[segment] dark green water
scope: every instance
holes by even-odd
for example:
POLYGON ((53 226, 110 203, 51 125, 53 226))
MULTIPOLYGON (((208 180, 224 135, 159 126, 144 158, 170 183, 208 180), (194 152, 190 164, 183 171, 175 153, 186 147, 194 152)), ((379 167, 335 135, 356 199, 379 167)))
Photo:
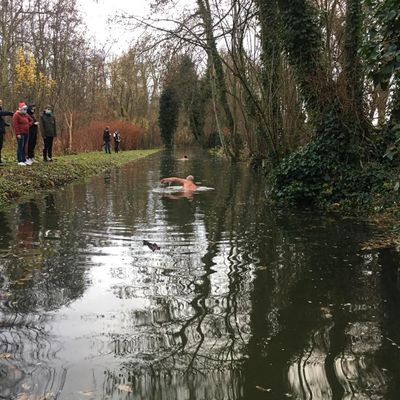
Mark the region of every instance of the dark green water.
POLYGON ((349 220, 342 221, 313 212, 273 211, 264 202, 264 186, 243 166, 234 166, 198 153, 187 162, 175 160, 183 155, 157 154, 105 175, 16 205, 0 213, 0 399, 40 400, 45 396, 65 400, 90 399, 202 400, 305 399, 321 400, 400 399, 400 307, 399 254, 394 251, 362 250, 363 243, 376 235, 372 227, 349 220), (192 198, 165 195, 154 192, 160 178, 171 175, 184 176, 189 174, 216 191, 196 193, 192 198), (157 243, 161 249, 154 252, 143 244, 143 240, 157 243))

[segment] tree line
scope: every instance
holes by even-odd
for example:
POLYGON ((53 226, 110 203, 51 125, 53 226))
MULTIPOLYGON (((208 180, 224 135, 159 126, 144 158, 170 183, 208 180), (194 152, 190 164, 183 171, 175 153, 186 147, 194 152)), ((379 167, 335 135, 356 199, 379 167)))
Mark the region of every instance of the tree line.
POLYGON ((123 136, 134 134, 136 138, 140 129, 140 144, 145 147, 155 146, 160 143, 157 125, 157 104, 151 99, 156 99, 158 90, 157 77, 154 72, 157 65, 151 54, 140 55, 138 51, 139 44, 134 43, 126 54, 113 56, 108 44, 100 48, 94 45, 92 40, 87 36, 85 24, 76 0, 33 0, 27 1, 1 0, 0 7, 0 91, 5 110, 15 110, 19 101, 36 104, 38 109, 52 103, 56 113, 61 139, 58 144, 61 151, 72 152, 92 150, 101 143, 102 131, 106 125, 118 125, 120 120, 125 122, 123 136), (104 122, 104 126, 96 135, 91 126, 93 121, 104 122), (154 93, 148 90, 152 86, 154 93))

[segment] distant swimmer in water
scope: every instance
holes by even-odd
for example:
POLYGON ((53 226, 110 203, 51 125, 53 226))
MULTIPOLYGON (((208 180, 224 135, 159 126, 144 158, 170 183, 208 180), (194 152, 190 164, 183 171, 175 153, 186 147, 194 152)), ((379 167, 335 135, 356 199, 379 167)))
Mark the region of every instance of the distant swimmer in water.
POLYGON ((187 155, 184 155, 183 157, 178 160, 182 161, 188 161, 189 159, 187 155))
POLYGON ((163 184, 166 183, 174 183, 182 186, 183 187, 183 191, 194 191, 197 189, 197 185, 194 182, 194 178, 191 174, 185 178, 186 179, 174 177, 164 178, 159 181, 163 184))

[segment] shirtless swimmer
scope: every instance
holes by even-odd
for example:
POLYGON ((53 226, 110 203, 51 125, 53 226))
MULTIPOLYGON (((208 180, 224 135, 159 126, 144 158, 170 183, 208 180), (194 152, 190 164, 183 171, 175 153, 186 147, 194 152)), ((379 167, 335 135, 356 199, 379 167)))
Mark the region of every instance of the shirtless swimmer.
POLYGON ((159 181, 163 184, 166 183, 174 183, 182 186, 184 191, 194 191, 197 189, 197 185, 194 182, 194 178, 191 174, 184 179, 182 178, 174 177, 164 178, 159 181))

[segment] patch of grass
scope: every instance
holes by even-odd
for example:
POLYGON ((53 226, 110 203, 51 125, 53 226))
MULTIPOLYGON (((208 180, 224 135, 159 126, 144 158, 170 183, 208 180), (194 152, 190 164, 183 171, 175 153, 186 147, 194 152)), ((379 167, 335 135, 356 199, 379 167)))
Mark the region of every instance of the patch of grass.
MULTIPOLYGON (((158 149, 150 150, 138 150, 126 151, 115 154, 107 154, 100 152, 81 153, 77 155, 58 156, 53 162, 42 162, 36 163, 30 166, 18 166, 16 162, 9 162, 4 166, 0 167, 0 206, 2 207, 14 200, 27 195, 41 191, 59 187, 80 179, 89 177, 140 158, 145 157, 158 151, 158 149)), ((5 157, 6 161, 10 161, 10 157, 5 157)))

